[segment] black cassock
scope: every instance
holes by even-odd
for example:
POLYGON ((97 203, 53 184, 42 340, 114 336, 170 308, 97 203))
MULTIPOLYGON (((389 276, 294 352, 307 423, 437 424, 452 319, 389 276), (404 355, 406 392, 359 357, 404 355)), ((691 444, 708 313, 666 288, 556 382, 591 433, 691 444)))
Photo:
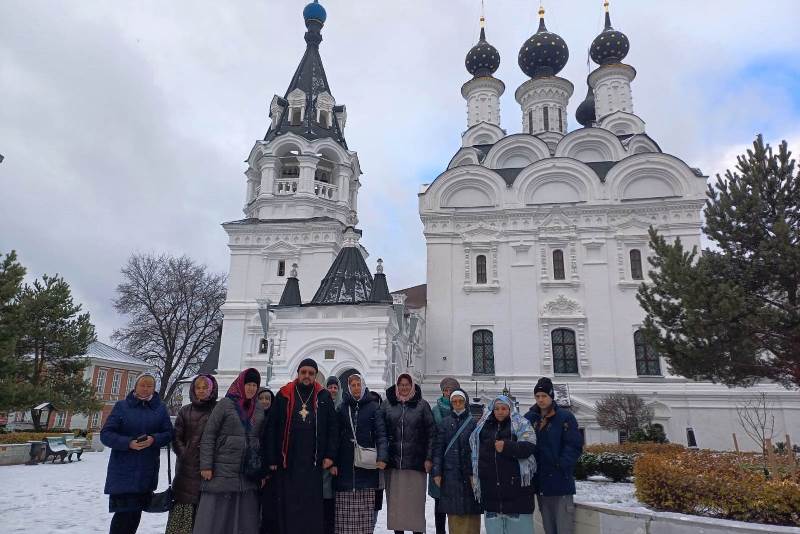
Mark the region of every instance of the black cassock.
POLYGON ((318 393, 316 410, 310 400, 306 407, 306 418, 302 418, 303 405, 301 399, 308 399, 311 389, 298 386, 299 397, 295 392, 295 402, 289 422, 289 442, 286 467, 283 466, 282 448, 289 401, 281 392, 276 397, 276 404, 270 412, 273 420, 265 437, 271 441, 271 446, 266 447, 268 464, 280 466, 277 473, 279 518, 282 534, 323 534, 323 514, 322 463, 325 458, 336 459, 337 425, 333 402, 328 392, 324 389, 318 393))

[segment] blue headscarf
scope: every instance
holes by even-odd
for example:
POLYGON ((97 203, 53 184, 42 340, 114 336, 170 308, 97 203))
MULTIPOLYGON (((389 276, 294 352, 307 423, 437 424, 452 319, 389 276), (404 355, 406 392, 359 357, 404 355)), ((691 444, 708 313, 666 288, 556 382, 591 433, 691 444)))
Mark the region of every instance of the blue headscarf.
MULTIPOLYGON (((513 435, 520 441, 527 441, 536 445, 536 436, 533 428, 527 419, 514 410, 512 401, 506 395, 498 395, 487 407, 470 437, 470 443, 473 472, 473 491, 477 501, 481 502, 481 492, 478 468, 478 461, 480 437, 480 433, 486 422, 493 413, 494 407, 498 402, 509 406, 510 410, 509 416, 513 435)), ((532 484, 533 476, 536 471, 536 462, 533 454, 526 458, 518 459, 520 471, 521 486, 528 486, 532 484)))

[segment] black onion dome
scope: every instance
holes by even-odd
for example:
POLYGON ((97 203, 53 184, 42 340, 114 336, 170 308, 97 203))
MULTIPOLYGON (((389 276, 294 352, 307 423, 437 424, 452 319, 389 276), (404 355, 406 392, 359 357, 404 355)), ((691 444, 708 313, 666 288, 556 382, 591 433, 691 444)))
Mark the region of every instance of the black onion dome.
POLYGON ((594 40, 590 48, 590 55, 592 60, 599 65, 604 65, 616 63, 620 63, 626 56, 629 51, 630 45, 629 40, 625 34, 616 30, 612 27, 608 10, 606 10, 605 17, 605 26, 603 31, 594 40))
POLYGON ((588 86, 586 97, 577 108, 575 116, 577 121, 584 127, 590 127, 596 120, 595 102, 593 90, 591 86, 588 86))
POLYGON ((486 41, 485 30, 482 26, 479 41, 468 53, 465 60, 465 64, 467 71, 475 77, 487 77, 492 75, 499 68, 500 62, 500 55, 497 49, 486 41))
POLYGON ((569 52, 566 43, 562 37, 547 30, 544 20, 544 9, 539 9, 540 21, 538 31, 523 44, 519 52, 518 61, 520 67, 525 74, 532 78, 542 76, 554 76, 563 69, 569 59, 569 52))

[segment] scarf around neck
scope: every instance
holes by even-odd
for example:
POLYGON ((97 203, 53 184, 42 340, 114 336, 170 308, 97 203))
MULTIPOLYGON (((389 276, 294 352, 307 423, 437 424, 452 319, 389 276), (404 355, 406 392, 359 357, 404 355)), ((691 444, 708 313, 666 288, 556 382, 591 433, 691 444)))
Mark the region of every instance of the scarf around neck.
MULTIPOLYGON (((470 443, 473 471, 473 489, 476 500, 481 502, 481 491, 478 464, 480 433, 487 421, 492 415, 496 403, 500 402, 509 406, 510 410, 509 418, 513 435, 520 441, 525 441, 536 444, 536 435, 529 421, 513 409, 513 403, 506 395, 498 395, 485 410, 475 429, 470 436, 470 443)), ((536 469, 536 462, 533 454, 526 458, 518 459, 522 487, 530 486, 536 469)))

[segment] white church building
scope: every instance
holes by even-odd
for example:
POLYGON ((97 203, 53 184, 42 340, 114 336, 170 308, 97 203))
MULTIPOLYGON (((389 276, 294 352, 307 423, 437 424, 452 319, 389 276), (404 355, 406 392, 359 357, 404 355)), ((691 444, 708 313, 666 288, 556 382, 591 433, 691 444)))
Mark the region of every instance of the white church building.
POLYGON ((636 70, 623 62, 630 46, 627 36, 612 27, 607 10, 604 29, 592 42, 589 55, 598 66, 587 78, 588 91, 575 116, 581 127, 570 130, 567 108, 575 86, 558 75, 570 56, 563 38, 547 30, 541 9, 539 30, 522 44, 517 61, 529 79, 515 91, 522 131, 510 134, 502 127, 499 102, 506 85, 493 76, 500 64, 500 52, 487 42, 483 18, 479 42, 466 54, 466 68, 473 77, 460 88, 467 105, 467 124, 460 147, 442 174, 420 188, 418 201, 427 249, 427 284, 391 293, 381 259, 368 269, 366 250, 359 243, 357 203, 362 177, 357 154, 345 143, 346 107, 337 103, 328 84, 319 51, 326 12, 316 0, 304 9, 307 49, 283 97, 274 96, 269 108, 271 122, 265 138, 256 142, 247 160, 245 218, 222 224, 228 234, 231 262, 221 341, 205 366, 227 384, 245 367, 258 367, 275 389, 294 377, 299 360, 313 356, 320 365, 320 380, 359 371, 377 392, 392 384, 399 372, 413 372, 429 399, 438 396, 438 383, 445 376, 455 376, 467 391, 484 398, 508 388, 524 410, 533 402, 533 386, 541 375, 554 378, 562 401, 574 411, 588 442, 616 441, 618 436, 598 428, 593 405, 604 394, 618 391, 638 393, 649 402, 671 441, 708 448, 731 449, 733 432, 743 437, 734 405, 761 391, 767 392, 775 406, 777 437, 800 429, 800 399, 796 393, 768 383, 744 391, 669 374, 666 363, 646 345, 639 332, 645 314, 636 301, 637 287, 647 282, 648 228, 699 247, 707 176, 681 159, 663 152, 634 111, 632 91, 636 70))

